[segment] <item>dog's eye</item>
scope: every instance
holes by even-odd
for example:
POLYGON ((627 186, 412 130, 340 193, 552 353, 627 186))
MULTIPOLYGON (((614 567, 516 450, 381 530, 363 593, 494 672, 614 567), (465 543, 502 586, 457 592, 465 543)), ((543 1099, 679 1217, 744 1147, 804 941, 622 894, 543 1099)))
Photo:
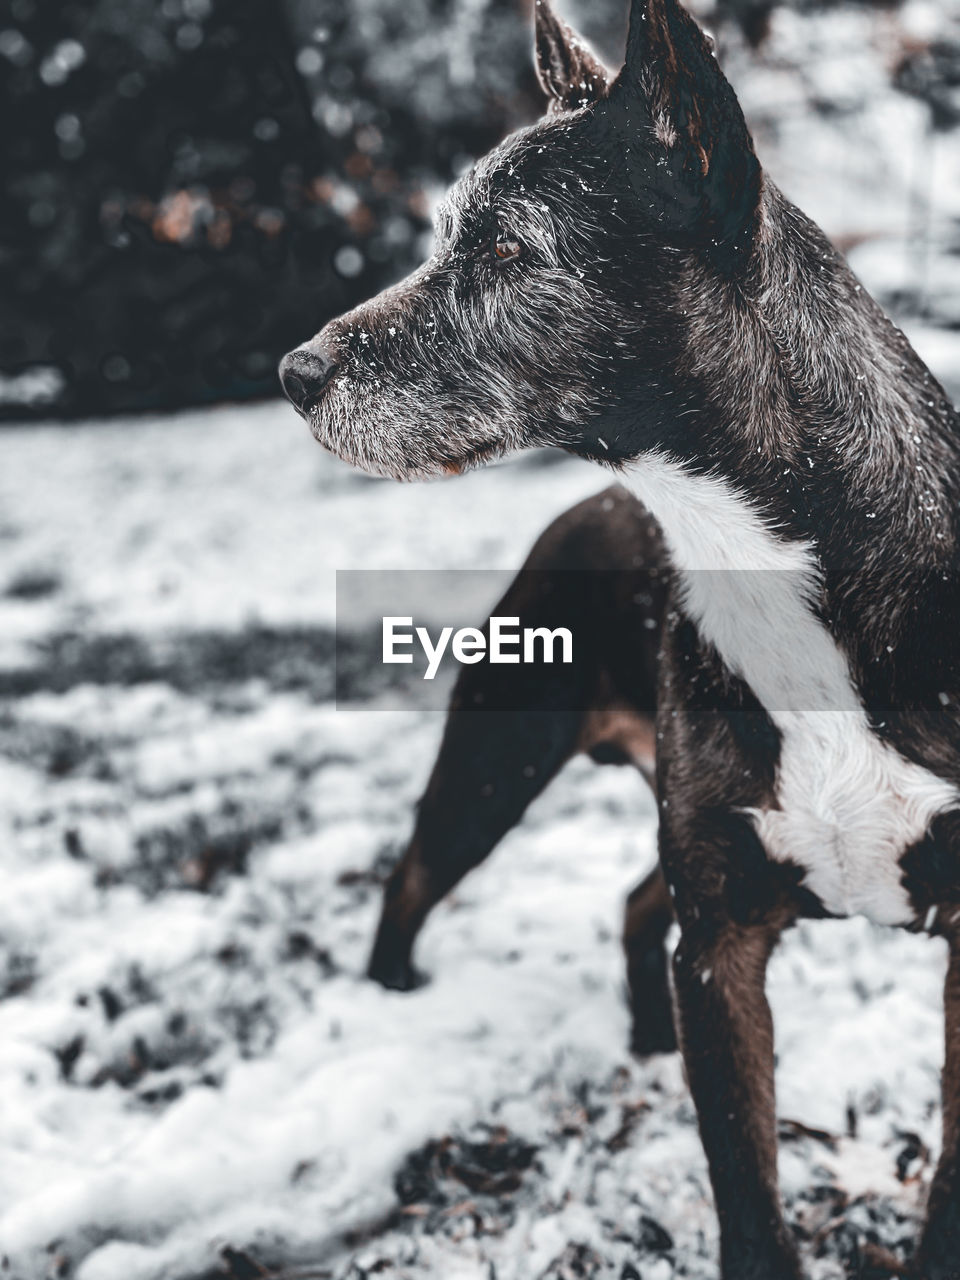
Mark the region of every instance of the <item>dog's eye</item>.
POLYGON ((517 238, 506 231, 498 229, 492 238, 491 251, 496 260, 503 262, 518 258, 522 252, 522 244, 517 238))

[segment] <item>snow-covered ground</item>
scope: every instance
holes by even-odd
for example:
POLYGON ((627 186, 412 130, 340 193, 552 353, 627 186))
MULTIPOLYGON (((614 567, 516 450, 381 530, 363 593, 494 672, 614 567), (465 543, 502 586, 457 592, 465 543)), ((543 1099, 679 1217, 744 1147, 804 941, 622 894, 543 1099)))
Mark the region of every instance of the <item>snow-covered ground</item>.
MULTIPOLYGON (((438 714, 338 709, 329 702, 333 567, 514 567, 548 517, 605 482, 599 471, 573 462, 520 461, 426 488, 363 480, 320 452, 287 408, 277 404, 161 420, 7 431, 0 436, 0 693, 0 931, 4 940, 0 1013, 0 1244, 12 1277, 145 1280, 264 1275, 502 1277, 630 1275, 710 1277, 715 1234, 705 1170, 678 1059, 631 1060, 617 935, 624 895, 654 858, 652 801, 632 772, 576 762, 427 926, 420 959, 434 981, 413 995, 387 994, 362 979, 383 871, 402 843, 441 728, 438 714)), ((773 964, 785 1194, 825 1278, 865 1231, 893 1244, 910 1235, 937 1138, 942 954, 937 943, 845 923, 797 929, 773 964)))

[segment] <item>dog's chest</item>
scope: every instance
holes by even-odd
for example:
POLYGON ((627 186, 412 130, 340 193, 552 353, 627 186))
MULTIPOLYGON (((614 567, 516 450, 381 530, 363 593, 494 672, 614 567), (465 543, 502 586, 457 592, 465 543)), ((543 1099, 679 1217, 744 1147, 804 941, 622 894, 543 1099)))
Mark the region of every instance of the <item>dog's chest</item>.
POLYGON ((655 454, 640 461, 628 479, 631 488, 660 521, 676 567, 681 571, 685 608, 728 667, 751 687, 782 735, 774 808, 749 811, 769 857, 796 863, 805 870, 805 884, 832 914, 864 914, 882 923, 909 923, 915 915, 901 881, 900 858, 908 847, 923 837, 933 816, 960 805, 958 789, 906 759, 872 732, 851 679, 847 663, 829 632, 810 607, 817 576, 810 547, 780 540, 763 522, 744 496, 721 479, 693 475, 674 461, 655 454))
POLYGON ((908 847, 922 838, 934 816, 959 803, 954 788, 881 742, 854 712, 813 711, 772 716, 783 737, 775 792, 779 808, 752 811, 753 822, 770 857, 792 861, 806 870, 805 884, 832 914, 863 914, 880 923, 906 924, 916 915, 902 884, 901 858, 908 847))

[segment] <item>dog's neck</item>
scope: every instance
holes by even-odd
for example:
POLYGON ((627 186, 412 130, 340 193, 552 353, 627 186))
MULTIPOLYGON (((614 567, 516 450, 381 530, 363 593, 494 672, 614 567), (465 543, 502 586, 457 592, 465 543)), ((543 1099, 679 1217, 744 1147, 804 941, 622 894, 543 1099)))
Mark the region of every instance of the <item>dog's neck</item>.
MULTIPOLYGON (((631 468, 633 486, 662 522, 675 557, 688 569, 770 569, 818 578, 823 596, 815 601, 828 626, 863 672, 890 654, 930 644, 930 618, 941 618, 944 631, 956 625, 956 609, 944 605, 953 591, 960 540, 960 420, 901 332, 885 317, 820 232, 772 186, 765 191, 757 239, 749 269, 727 279, 694 264, 688 270, 688 343, 681 372, 708 414, 709 433, 697 428, 697 440, 709 439, 709 456, 693 448, 643 457, 631 468), (682 494, 677 482, 681 474, 693 482, 682 494)), ((802 594, 821 595, 804 581, 802 594)), ((943 636, 952 653, 956 635, 943 636)))
POLYGON ((754 255, 747 273, 730 283, 715 277, 694 284, 701 298, 708 289, 720 294, 690 309, 689 372, 700 380, 722 435, 721 471, 755 499, 788 535, 812 540, 825 567, 849 570, 875 554, 906 572, 953 565, 958 543, 957 508, 960 495, 960 420, 901 332, 887 319, 816 227, 770 186, 765 191, 754 255), (715 305, 721 305, 726 322, 716 325, 715 305))

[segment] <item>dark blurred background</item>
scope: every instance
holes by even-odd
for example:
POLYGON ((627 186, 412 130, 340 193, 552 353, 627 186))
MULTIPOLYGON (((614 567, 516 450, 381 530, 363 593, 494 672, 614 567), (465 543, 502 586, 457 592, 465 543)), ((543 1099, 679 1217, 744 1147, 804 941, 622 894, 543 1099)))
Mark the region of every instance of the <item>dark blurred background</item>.
MULTIPOLYGON (((0 227, 0 418, 67 417, 176 407, 274 394, 277 358, 335 314, 395 279, 424 255, 432 198, 464 165, 514 126, 539 114, 540 100, 530 61, 529 0, 5 0, 0 7, 0 154, 4 185, 0 227)), ((884 33, 882 74, 897 93, 923 104, 930 134, 951 132, 960 118, 960 41, 953 26, 916 17, 900 24, 896 0, 842 7, 874 13, 884 33)), ((697 6, 735 62, 782 71, 783 53, 769 50, 779 16, 830 10, 830 0, 718 0, 697 6)), ((586 0, 565 8, 614 62, 625 37, 626 0, 586 0)), ((842 94, 807 83, 801 109, 843 125, 842 94)), ((921 254, 905 290, 923 294, 921 254)), ((917 235, 928 235, 922 192, 915 210, 917 235)), ((930 310, 929 298, 917 296, 914 311, 930 310)), ((960 328, 960 314, 934 318, 960 328)), ((796 112, 790 99, 770 111, 796 112)), ((955 221, 947 250, 960 238, 955 221)))

